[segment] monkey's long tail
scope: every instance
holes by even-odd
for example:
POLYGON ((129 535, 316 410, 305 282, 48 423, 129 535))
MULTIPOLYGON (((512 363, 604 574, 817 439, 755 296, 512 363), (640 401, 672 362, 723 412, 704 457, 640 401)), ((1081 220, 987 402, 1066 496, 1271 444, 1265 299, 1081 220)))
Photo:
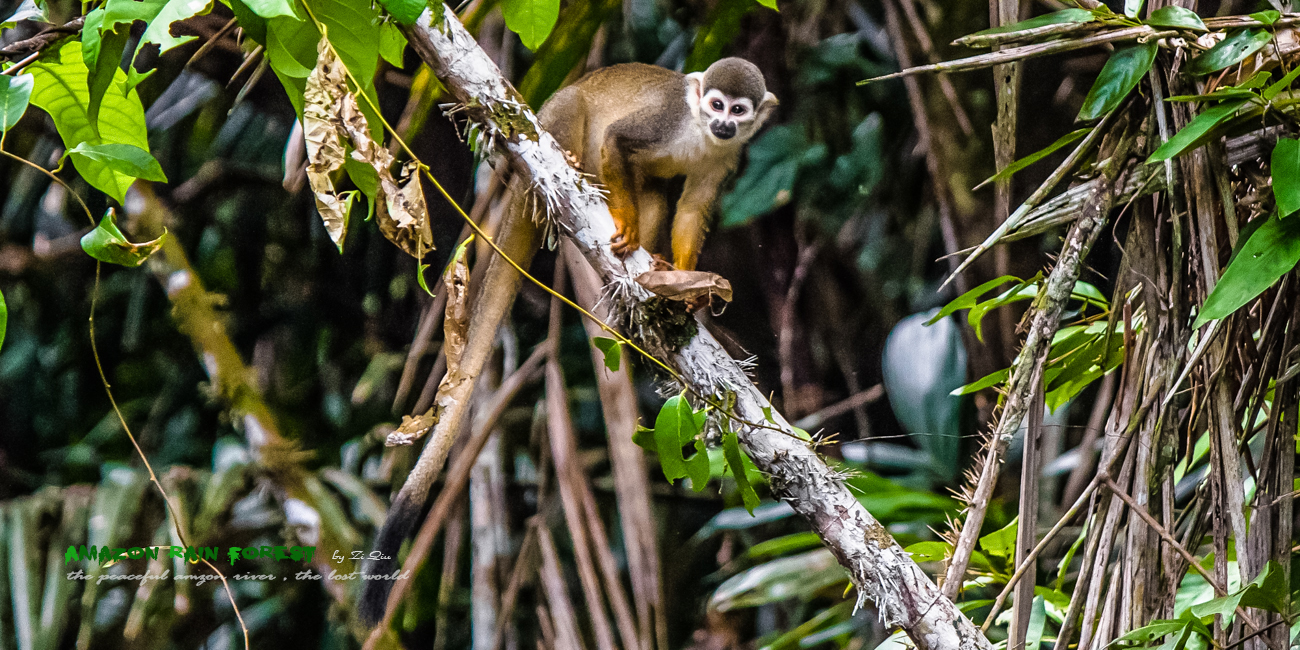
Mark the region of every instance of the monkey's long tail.
MULTIPOLYGON (((384 559, 366 560, 362 567, 363 577, 357 612, 364 625, 372 627, 382 620, 394 580, 363 578, 367 576, 392 574, 398 567, 398 554, 401 546, 418 523, 435 481, 445 462, 449 445, 430 442, 425 447, 411 473, 397 495, 375 540, 374 549, 384 559)), ((464 379, 477 377, 490 354, 502 319, 507 315, 523 279, 513 265, 494 254, 489 262, 480 286, 472 289, 475 296, 465 347, 458 372, 464 379)), ((502 252, 526 269, 540 243, 540 231, 530 217, 523 215, 522 202, 527 188, 519 183, 512 183, 512 200, 497 239, 502 252)), ((440 415, 436 430, 458 431, 466 413, 475 381, 468 381, 463 384, 467 392, 452 401, 440 415)))

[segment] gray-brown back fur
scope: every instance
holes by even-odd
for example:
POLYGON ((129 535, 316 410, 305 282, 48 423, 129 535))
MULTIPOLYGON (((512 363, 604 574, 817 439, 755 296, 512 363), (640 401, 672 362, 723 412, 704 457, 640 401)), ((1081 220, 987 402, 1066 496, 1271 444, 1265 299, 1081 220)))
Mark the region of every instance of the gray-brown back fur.
POLYGON ((706 70, 704 78, 704 91, 715 88, 732 97, 746 97, 752 101, 755 108, 759 106, 766 92, 765 81, 759 69, 750 62, 740 58, 731 57, 718 60, 706 70))

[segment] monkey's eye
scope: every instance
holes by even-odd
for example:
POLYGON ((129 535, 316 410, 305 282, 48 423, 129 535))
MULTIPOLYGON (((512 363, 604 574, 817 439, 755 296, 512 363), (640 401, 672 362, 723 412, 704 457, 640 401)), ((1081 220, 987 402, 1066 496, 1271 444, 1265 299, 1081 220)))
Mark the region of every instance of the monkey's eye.
POLYGON ((731 109, 731 113, 738 116, 744 114, 745 110, 744 106, 737 104, 738 105, 733 105, 731 109))
POLYGON ((711 106, 714 110, 718 111, 722 111, 724 108, 724 103, 716 99, 711 102, 711 106))

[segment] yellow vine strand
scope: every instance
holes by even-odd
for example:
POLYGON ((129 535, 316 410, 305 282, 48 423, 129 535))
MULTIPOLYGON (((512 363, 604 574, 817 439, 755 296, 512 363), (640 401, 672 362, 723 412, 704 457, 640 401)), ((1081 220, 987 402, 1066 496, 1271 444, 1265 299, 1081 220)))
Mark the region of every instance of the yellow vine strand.
MULTIPOLYGON (((95 280, 92 290, 92 300, 88 321, 89 337, 93 357, 100 379, 113 410, 136 452, 148 471, 150 479, 164 499, 164 504, 171 518, 176 535, 182 546, 189 546, 172 505, 170 497, 160 482, 152 466, 129 427, 113 394, 99 355, 95 333, 95 315, 100 292, 101 261, 96 260, 95 280)), ((85 201, 69 185, 54 173, 31 161, 4 150, 0 142, 0 154, 27 165, 46 175, 61 186, 79 202, 93 229, 97 224, 85 201)), ((224 574, 207 559, 199 557, 200 561, 214 571, 222 582, 243 634, 245 650, 251 650, 249 631, 245 623, 232 590, 224 574)))
POLYGON ((492 249, 525 278, 552 296, 579 312, 617 340, 653 362, 708 405, 735 421, 753 428, 768 429, 803 440, 798 436, 772 425, 750 422, 736 415, 716 399, 693 388, 677 370, 641 347, 598 317, 534 277, 500 248, 493 239, 474 222, 460 205, 445 189, 385 118, 372 99, 362 91, 362 86, 342 59, 327 35, 327 26, 320 22, 307 2, 303 0, 302 4, 333 55, 356 90, 352 92, 354 100, 358 97, 363 98, 387 131, 417 165, 439 192, 476 234, 482 237, 492 249))

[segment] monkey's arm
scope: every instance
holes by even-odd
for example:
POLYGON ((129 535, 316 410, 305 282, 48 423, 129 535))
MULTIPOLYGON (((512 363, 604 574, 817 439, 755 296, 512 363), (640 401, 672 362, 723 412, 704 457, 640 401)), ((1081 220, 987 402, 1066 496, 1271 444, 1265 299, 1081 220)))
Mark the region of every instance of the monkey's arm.
POLYGON ((617 230, 611 241, 611 250, 620 256, 629 253, 640 246, 638 217, 635 203, 641 191, 639 174, 630 160, 630 143, 619 131, 615 123, 608 131, 601 149, 600 174, 606 193, 606 201, 617 230))
POLYGON ((712 210, 721 186, 736 165, 736 161, 732 160, 724 164, 713 164, 687 176, 681 197, 678 201, 672 227, 672 241, 673 265, 680 270, 694 270, 707 228, 708 218, 712 210))

